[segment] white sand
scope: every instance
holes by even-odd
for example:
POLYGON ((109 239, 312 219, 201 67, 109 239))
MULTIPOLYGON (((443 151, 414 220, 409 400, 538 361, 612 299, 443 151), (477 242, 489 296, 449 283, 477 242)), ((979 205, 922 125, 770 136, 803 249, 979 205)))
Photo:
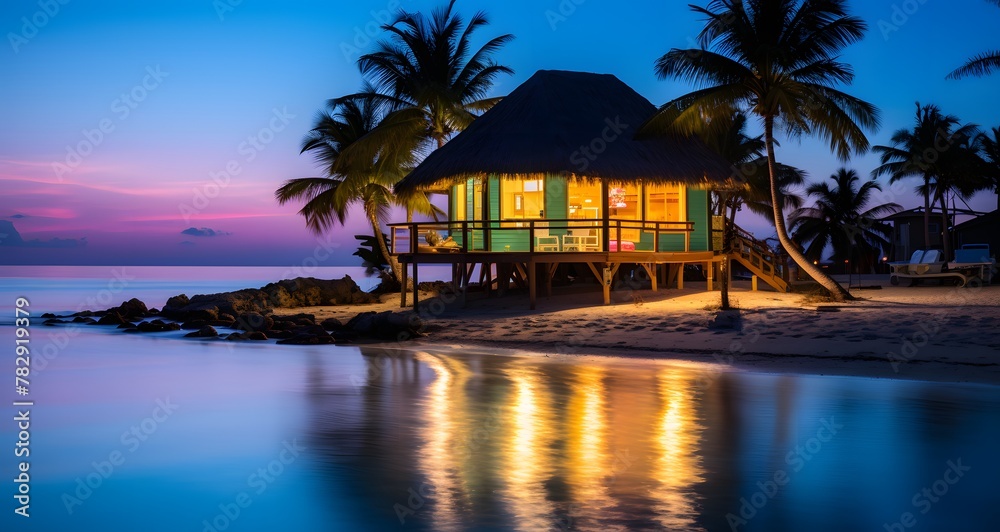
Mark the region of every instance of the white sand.
MULTIPOLYGON (((531 352, 556 356, 587 355, 687 360, 769 372, 790 372, 1000 384, 1000 286, 965 288, 928 286, 892 287, 887 285, 881 290, 855 290, 851 292, 864 300, 842 304, 819 303, 802 295, 749 290, 749 282, 737 282, 730 298, 741 314, 741 330, 719 330, 708 327, 718 312, 719 292, 706 292, 704 283, 691 283, 683 290, 613 291, 613 306, 603 306, 595 284, 580 294, 578 286, 560 290, 551 298, 540 297, 537 311, 529 311, 525 295, 517 293, 486 299, 480 294, 470 294, 466 307, 421 299, 428 337, 401 347, 486 348, 499 352, 531 352)), ((316 307, 287 310, 281 313, 311 312, 319 319, 334 317, 345 320, 364 310, 399 310, 399 296, 386 296, 378 306, 316 307)))

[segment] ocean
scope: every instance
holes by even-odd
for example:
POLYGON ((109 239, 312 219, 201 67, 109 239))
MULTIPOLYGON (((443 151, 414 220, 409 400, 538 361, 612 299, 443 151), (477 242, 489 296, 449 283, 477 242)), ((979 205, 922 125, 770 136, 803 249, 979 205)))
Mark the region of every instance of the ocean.
MULTIPOLYGON (((331 530, 890 530, 992 530, 1000 515, 995 479, 1000 475, 995 443, 1000 437, 1000 389, 996 386, 732 371, 715 366, 635 360, 497 355, 485 348, 461 351, 431 346, 286 346, 183 338, 183 331, 133 336, 108 327, 72 325, 44 326, 39 314, 112 306, 133 297, 159 307, 172 295, 216 292, 261 285, 280 279, 284 272, 274 268, 4 268, 0 269, 0 348, 7 351, 0 381, 6 383, 0 426, 3 530, 50 531, 123 529, 148 531, 331 530), (30 352, 32 366, 17 383, 17 339, 30 352), (16 316, 19 297, 26 298, 28 316, 16 316)), ((360 269, 327 269, 312 276, 340 278, 345 272, 366 288, 360 269)))

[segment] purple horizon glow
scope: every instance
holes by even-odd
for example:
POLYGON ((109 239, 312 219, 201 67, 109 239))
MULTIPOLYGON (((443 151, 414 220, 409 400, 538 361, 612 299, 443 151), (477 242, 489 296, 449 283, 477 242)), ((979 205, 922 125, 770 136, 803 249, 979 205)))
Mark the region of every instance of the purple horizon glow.
MULTIPOLYGON (((59 241, 61 246, 0 247, 0 264, 297 265, 320 248, 332 250, 325 266, 356 265, 354 235, 372 233, 362 216, 352 214, 347 225, 318 236, 310 232, 297 212, 301 205, 278 206, 272 194, 284 179, 316 175, 310 155, 299 155, 299 144, 326 99, 355 91, 362 81, 353 60, 373 46, 368 30, 378 26, 392 9, 429 10, 445 0, 375 0, 347 5, 308 0, 280 4, 244 2, 221 11, 211 2, 193 4, 169 2, 134 3, 112 1, 63 5, 25 42, 4 41, 0 98, 5 104, 6 127, 0 131, 0 220, 11 222, 24 240, 59 241), (190 228, 211 230, 216 236, 183 234, 190 228)), ((492 23, 480 31, 476 43, 508 31, 518 37, 496 57, 516 70, 516 76, 501 79, 493 94, 504 95, 541 68, 613 73, 657 105, 692 89, 687 82, 657 81, 652 68, 654 60, 672 47, 691 47, 702 22, 682 4, 647 2, 627 6, 586 2, 559 19, 560 2, 518 0, 501 6, 481 0, 460 0, 456 6, 465 18, 485 8, 492 23)), ((883 128, 871 137, 872 144, 886 143, 893 130, 911 125, 914 101, 938 104, 946 112, 986 127, 999 125, 1000 103, 995 96, 1000 76, 945 82, 944 76, 968 57, 995 47, 994 31, 1000 10, 984 1, 972 1, 960 11, 940 3, 925 3, 894 31, 884 34, 879 21, 893 21, 893 1, 851 2, 851 9, 870 24, 867 40, 847 50, 844 59, 855 66, 858 79, 847 91, 876 104, 883 110, 883 128)), ((812 181, 823 180, 842 165, 818 138, 783 139, 778 158, 808 171, 812 181)), ((39 7, 31 2, 0 6, 0 29, 19 35, 39 7)), ((764 238, 774 233, 766 222, 744 211, 738 222, 764 238)), ((864 177, 878 162, 870 153, 849 163, 864 177)), ((969 201, 974 210, 993 210, 996 196, 983 193, 969 201)), ((894 199, 908 208, 920 203, 907 182, 904 195, 894 199)))

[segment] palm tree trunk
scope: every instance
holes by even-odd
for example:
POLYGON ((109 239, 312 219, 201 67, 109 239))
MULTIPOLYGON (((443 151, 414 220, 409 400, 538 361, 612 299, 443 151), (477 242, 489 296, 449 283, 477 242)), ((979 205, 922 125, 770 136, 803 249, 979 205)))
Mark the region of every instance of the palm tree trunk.
POLYGON ((929 249, 931 245, 930 232, 930 210, 931 206, 930 197, 930 180, 928 176, 924 176, 924 211, 923 215, 924 221, 924 249, 929 249))
MULTIPOLYGON (((374 232, 374 236, 383 255, 387 259, 394 278, 397 283, 401 285, 402 279, 401 270, 401 266, 398 260, 390 254, 389 250, 382 233, 381 227, 376 217, 370 217, 369 220, 372 226, 374 232)), ((401 290, 405 290, 407 287, 401 287, 401 290)))
MULTIPOLYGON (((727 194, 720 193, 720 213, 723 218, 723 258, 720 269, 720 306, 722 310, 731 310, 731 304, 729 296, 730 288, 730 274, 729 269, 731 266, 729 255, 732 251, 732 219, 727 219, 726 215, 725 206, 729 199, 727 194)), ((732 211, 735 212, 735 204, 732 211)))
POLYGON ((943 191, 939 194, 939 198, 942 210, 942 245, 945 255, 944 260, 947 261, 952 257, 951 245, 950 224, 948 207, 947 202, 947 194, 943 191))
POLYGON ((773 131, 774 127, 774 116, 767 116, 765 120, 765 139, 769 171, 770 187, 775 226, 779 242, 793 261, 812 278, 827 290, 834 300, 839 302, 855 299, 842 286, 811 263, 807 259, 799 248, 788 236, 778 190, 773 131))

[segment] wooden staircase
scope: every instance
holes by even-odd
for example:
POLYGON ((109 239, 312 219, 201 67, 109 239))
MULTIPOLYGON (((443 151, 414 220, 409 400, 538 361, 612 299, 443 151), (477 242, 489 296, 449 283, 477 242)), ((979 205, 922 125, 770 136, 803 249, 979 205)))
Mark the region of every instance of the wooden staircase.
POLYGON ((787 279, 787 266, 764 242, 756 239, 748 232, 732 223, 731 227, 732 235, 732 252, 730 258, 740 263, 752 273, 779 292, 789 292, 791 287, 787 279))

